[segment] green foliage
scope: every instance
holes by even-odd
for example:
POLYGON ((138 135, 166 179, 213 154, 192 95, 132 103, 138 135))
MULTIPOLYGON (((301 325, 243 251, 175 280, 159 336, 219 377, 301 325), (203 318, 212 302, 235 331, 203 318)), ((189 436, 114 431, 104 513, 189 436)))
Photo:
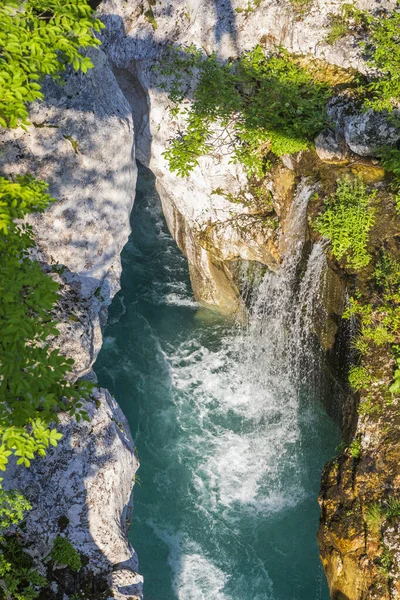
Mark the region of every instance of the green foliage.
POLYGON ((350 180, 346 178, 338 182, 336 193, 325 200, 325 212, 316 219, 315 228, 320 234, 330 240, 334 257, 339 260, 346 256, 348 266, 354 269, 359 269, 369 264, 371 257, 367 248, 369 232, 375 221, 375 209, 370 205, 377 192, 368 192, 367 188, 361 179, 350 180))
POLYGON ((394 394, 399 394, 400 392, 400 358, 398 357, 397 356, 396 363, 396 367, 393 376, 393 382, 391 386, 390 387, 390 392, 394 394))
MULTIPOLYGON (((359 354, 363 355, 368 353, 370 347, 368 341, 361 336, 357 336, 352 342, 352 347, 359 352, 359 354)), ((350 385, 354 388, 352 389, 357 389, 357 385, 356 388, 350 381, 350 385)))
POLYGON ((367 86, 371 97, 365 101, 364 106, 379 111, 385 110, 392 111, 394 105, 400 98, 400 13, 398 9, 400 5, 399 3, 397 9, 389 13, 384 13, 374 17, 369 13, 363 13, 368 35, 368 40, 364 45, 365 52, 370 66, 378 70, 377 74, 367 86))
MULTIPOLYGON (((381 384, 381 393, 386 397, 400 393, 400 349, 399 342, 400 320, 400 296, 398 292, 400 281, 399 265, 396 260, 383 250, 375 270, 375 280, 383 289, 383 295, 379 297, 379 303, 374 307, 370 304, 362 304, 352 297, 343 315, 344 319, 357 315, 360 325, 360 332, 353 345, 365 357, 372 350, 386 345, 390 351, 395 355, 396 365, 393 376, 393 381, 390 386, 386 384, 381 384)), ((367 391, 375 380, 373 364, 368 366, 368 358, 363 365, 351 367, 349 377, 351 387, 356 391, 367 391)), ((370 415, 377 409, 368 401, 364 407, 370 415)))
POLYGON ((248 6, 244 8, 240 7, 235 8, 235 12, 238 13, 244 13, 246 17, 247 17, 257 9, 260 5, 262 1, 263 0, 248 0, 247 5, 248 6))
POLYGON ((347 22, 339 15, 335 15, 331 17, 330 28, 329 32, 325 39, 325 40, 329 45, 333 45, 340 39, 345 36, 349 33, 349 28, 347 22))
POLYGON ((395 176, 396 181, 400 182, 400 150, 389 146, 383 146, 376 151, 376 155, 381 159, 381 163, 384 169, 391 173, 395 176))
POLYGON ((13 181, 0 176, 0 232, 7 234, 9 226, 14 219, 21 219, 27 214, 31 212, 41 212, 49 205, 52 199, 47 192, 48 185, 44 182, 36 179, 32 176, 28 175, 18 176, 13 181))
POLYGON ((363 340, 368 341, 372 343, 376 346, 383 346, 386 344, 391 344, 395 342, 396 338, 395 334, 386 327, 384 323, 375 323, 371 326, 362 328, 361 335, 363 340))
POLYGON ((341 8, 341 12, 337 14, 330 14, 330 29, 328 34, 325 39, 328 44, 332 45, 355 29, 363 23, 365 19, 363 12, 355 8, 354 4, 348 3, 344 3, 341 8))
POLYGON ((21 543, 15 536, 6 536, 2 541, 0 545, 0 598, 6 600, 33 600, 39 597, 38 587, 47 585, 47 580, 32 567, 33 562, 31 557, 25 553, 21 543))
POLYGON ((149 9, 144 12, 144 15, 146 19, 151 25, 154 31, 158 28, 158 25, 156 20, 151 6, 150 5, 149 9))
POLYGON ((169 163, 170 169, 180 176, 186 176, 198 163, 199 157, 212 152, 233 152, 233 160, 243 164, 249 177, 262 178, 267 167, 269 151, 279 156, 306 149, 326 123, 325 105, 332 92, 328 85, 315 81, 307 70, 298 66, 287 52, 281 49, 267 58, 260 46, 244 54, 236 61, 221 63, 214 54, 204 59, 202 52, 192 46, 187 48, 171 49, 160 71, 168 79, 165 85, 174 104, 173 115, 182 114, 186 119, 185 131, 176 138, 164 154, 169 163), (190 107, 178 105, 190 91, 193 97, 190 107), (186 76, 195 81, 194 90, 185 89, 184 80, 186 76), (218 131, 218 141, 211 135, 218 131))
POLYGON ((400 262, 393 256, 389 253, 383 250, 375 268, 375 280, 378 286, 382 288, 385 293, 394 293, 399 289, 400 283, 400 262))
POLYGON ((0 177, 0 198, 2 231, 0 235, 0 326, 2 334, 0 340, 0 469, 5 470, 11 452, 18 457, 18 464, 29 466, 36 453, 43 456, 49 445, 56 445, 61 436, 55 429, 50 429, 47 424, 55 420, 58 410, 68 410, 79 418, 87 418, 86 414, 80 412, 82 396, 91 388, 87 383, 68 381, 73 361, 64 357, 58 349, 50 349, 49 340, 59 333, 51 314, 57 299, 58 285, 48 276, 43 273, 38 263, 30 259, 29 252, 34 245, 31 227, 23 224, 17 225, 11 219, 19 219, 32 210, 44 210, 50 200, 46 185, 29 177, 21 177, 12 182, 0 177))
POLYGON ((0 6, 0 127, 14 127, 20 122, 27 123, 27 103, 43 98, 40 81, 45 74, 57 78, 70 63, 76 71, 85 71, 93 66, 90 58, 82 55, 82 49, 100 44, 94 33, 104 27, 100 20, 93 18, 92 10, 85 0, 23 0, 5 0, 0 6))
POLYGON ((382 552, 379 558, 380 566, 380 570, 382 574, 386 576, 388 575, 393 563, 393 555, 392 553, 386 546, 382 545, 382 552))
POLYGON ((304 10, 308 8, 312 5, 313 1, 314 0, 290 0, 291 3, 296 9, 300 10, 304 10))
POLYGON ((50 555, 53 560, 60 565, 68 567, 75 571, 79 571, 82 566, 82 562, 81 558, 79 554, 72 545, 66 538, 61 536, 57 536, 54 542, 54 545, 50 555))
POLYGON ((368 390, 372 382, 372 377, 368 370, 363 366, 357 366, 353 365, 350 369, 349 376, 349 383, 351 387, 354 391, 368 390))
POLYGON ((368 528, 373 535, 379 535, 381 530, 382 523, 384 518, 383 511, 380 505, 376 502, 375 502, 368 506, 365 515, 365 520, 367 524, 368 528))
POLYGON ((360 439, 356 439, 350 444, 349 449, 350 455, 355 459, 359 459, 361 456, 361 443, 360 439))
POLYGON ((32 557, 25 553, 21 542, 15 535, 5 535, 6 530, 13 525, 18 525, 23 519, 25 512, 31 509, 30 503, 17 490, 5 491, 0 488, 0 599, 9 600, 33 600, 40 595, 36 587, 46 585, 47 581, 33 567, 32 557))
POLYGON ((29 511, 32 508, 30 504, 22 494, 16 490, 5 491, 0 487, 0 541, 2 538, 2 533, 12 525, 16 525, 23 520, 25 512, 29 511))
POLYGON ((386 502, 385 516, 389 519, 396 518, 400 517, 400 498, 392 497, 390 497, 386 502))
POLYGON ((350 297, 348 305, 345 310, 343 314, 343 319, 349 319, 354 316, 361 318, 364 324, 370 324, 372 321, 372 315, 373 309, 370 304, 363 304, 356 298, 350 297))

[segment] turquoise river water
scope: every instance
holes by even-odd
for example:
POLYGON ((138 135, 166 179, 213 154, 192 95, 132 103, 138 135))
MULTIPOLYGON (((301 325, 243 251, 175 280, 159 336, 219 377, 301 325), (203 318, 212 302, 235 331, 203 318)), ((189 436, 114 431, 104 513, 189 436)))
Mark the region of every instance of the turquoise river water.
POLYGON ((139 473, 140 485, 135 486, 135 508, 130 537, 139 556, 140 570, 145 578, 145 600, 328 600, 329 594, 319 559, 316 538, 319 511, 317 501, 321 470, 325 461, 332 456, 339 437, 338 429, 314 394, 296 393, 288 373, 292 369, 279 363, 279 322, 264 323, 262 338, 259 326, 245 330, 198 306, 192 296, 186 260, 177 248, 166 227, 151 173, 140 167, 136 201, 132 215, 132 235, 122 254, 122 288, 113 301, 104 333, 104 344, 95 367, 100 383, 114 394, 128 418, 141 463, 139 473))

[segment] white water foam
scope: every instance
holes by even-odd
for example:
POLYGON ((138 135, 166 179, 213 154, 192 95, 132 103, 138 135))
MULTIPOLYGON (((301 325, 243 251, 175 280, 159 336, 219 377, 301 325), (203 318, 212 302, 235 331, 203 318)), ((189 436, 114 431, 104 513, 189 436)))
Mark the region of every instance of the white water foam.
POLYGON ((223 590, 230 577, 216 566, 203 555, 198 545, 186 538, 181 532, 175 533, 156 525, 154 521, 148 521, 148 525, 152 528, 158 538, 166 544, 169 550, 168 561, 173 573, 173 587, 179 600, 231 600, 230 596, 226 595, 223 590))
POLYGON ((306 495, 298 473, 298 444, 300 439, 298 394, 291 368, 290 347, 292 343, 290 325, 293 320, 293 309, 297 268, 303 246, 307 204, 313 188, 305 184, 300 189, 291 214, 286 243, 286 255, 279 273, 267 273, 252 306, 252 316, 248 329, 240 334, 226 337, 218 351, 212 352, 196 341, 184 342, 173 354, 169 355, 173 384, 178 392, 175 399, 179 423, 183 429, 190 431, 183 454, 191 457, 194 464, 193 480, 199 497, 199 504, 212 511, 222 506, 231 511, 230 518, 240 517, 244 510, 266 514, 285 510, 302 501, 306 495), (232 418, 238 427, 232 427, 232 418))
MULTIPOLYGON (((298 356, 308 351, 312 325, 314 297, 319 295, 319 281, 323 272, 323 255, 318 248, 312 251, 301 285, 298 286, 298 268, 302 256, 305 234, 307 203, 314 189, 303 182, 294 202, 286 230, 288 234, 282 244, 285 254, 279 273, 266 273, 253 300, 248 327, 222 336, 218 349, 199 337, 184 341, 177 347, 163 348, 163 358, 168 362, 173 396, 173 417, 182 432, 162 451, 171 451, 170 465, 174 460, 183 461, 191 476, 186 487, 201 517, 202 526, 219 531, 221 536, 226 529, 235 536, 240 522, 245 518, 262 517, 290 510, 308 496, 301 474, 301 446, 298 356)), ((241 574, 231 570, 227 553, 220 560, 217 553, 211 561, 206 550, 181 531, 171 531, 150 520, 148 524, 168 548, 168 561, 172 571, 174 592, 179 600, 233 600, 228 592, 231 577, 239 578, 241 574)), ((263 564, 255 564, 254 569, 254 600, 270 600, 274 597, 270 578, 263 564)), ((157 303, 175 303, 191 307, 195 304, 188 289, 174 287, 172 282, 166 295, 153 290, 157 303)), ((258 561, 250 546, 240 547, 240 552, 247 555, 250 563, 258 561)), ((242 546, 240 536, 237 534, 237 545, 242 546)), ((163 472, 167 484, 170 473, 163 472)), ((158 415, 165 421, 169 415, 158 415)))

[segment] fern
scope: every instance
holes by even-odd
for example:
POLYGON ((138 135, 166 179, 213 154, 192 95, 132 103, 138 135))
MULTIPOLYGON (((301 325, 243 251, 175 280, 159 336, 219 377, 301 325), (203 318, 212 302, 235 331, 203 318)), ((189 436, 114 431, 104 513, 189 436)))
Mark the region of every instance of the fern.
POLYGON ((325 203, 325 212, 316 219, 315 228, 323 236, 330 240, 334 257, 338 260, 346 257, 348 266, 356 270, 369 264, 371 257, 367 249, 369 232, 375 222, 375 211, 371 204, 376 194, 376 191, 368 193, 366 186, 361 179, 357 179, 353 182, 346 178, 338 182, 336 193, 328 198, 325 203))

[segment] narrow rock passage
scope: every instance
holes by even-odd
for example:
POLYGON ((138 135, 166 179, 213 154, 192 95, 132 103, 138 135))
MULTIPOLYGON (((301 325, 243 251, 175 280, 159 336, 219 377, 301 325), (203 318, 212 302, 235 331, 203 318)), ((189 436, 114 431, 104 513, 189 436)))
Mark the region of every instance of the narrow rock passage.
MULTIPOLYGON (((319 559, 316 538, 318 522, 317 496, 322 465, 333 453, 339 439, 338 429, 309 389, 296 387, 287 350, 291 333, 281 334, 286 326, 279 313, 279 290, 274 282, 263 281, 252 326, 244 330, 199 307, 192 298, 186 262, 167 231, 150 171, 140 168, 137 197, 132 216, 132 236, 122 255, 123 265, 122 287, 111 308, 103 348, 95 367, 101 385, 108 387, 118 400, 129 420, 141 460, 140 485, 135 487, 135 509, 131 535, 145 579, 145 600, 328 600, 329 596, 319 559), (274 311, 265 300, 275 287, 274 311)), ((284 297, 281 309, 285 311, 290 298, 284 297)))

